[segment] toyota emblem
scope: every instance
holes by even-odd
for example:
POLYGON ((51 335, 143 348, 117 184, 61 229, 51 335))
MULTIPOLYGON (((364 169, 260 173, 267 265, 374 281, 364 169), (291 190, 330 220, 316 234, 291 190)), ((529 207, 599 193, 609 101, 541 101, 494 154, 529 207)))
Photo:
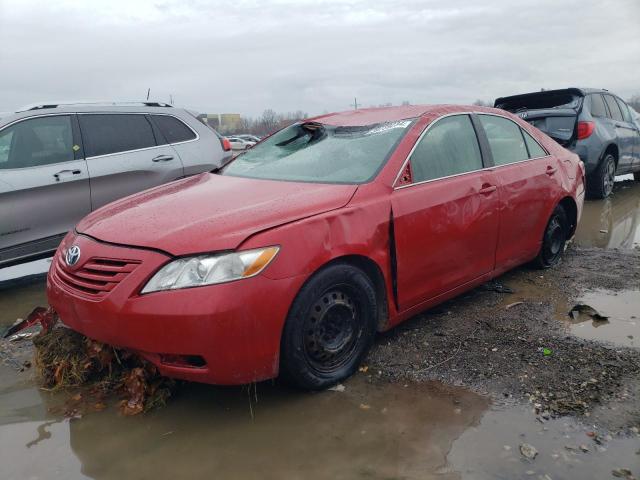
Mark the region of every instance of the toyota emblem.
POLYGON ((79 261, 81 253, 80 247, 76 245, 72 245, 67 251, 66 254, 65 259, 68 266, 72 266, 74 265, 79 261))

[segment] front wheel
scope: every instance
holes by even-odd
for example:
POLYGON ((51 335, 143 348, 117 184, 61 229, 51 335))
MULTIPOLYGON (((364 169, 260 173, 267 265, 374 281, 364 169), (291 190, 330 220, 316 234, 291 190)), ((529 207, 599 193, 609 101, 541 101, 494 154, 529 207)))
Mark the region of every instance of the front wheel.
POLYGON ((372 344, 376 329, 376 299, 375 288, 367 275, 358 268, 345 264, 336 264, 325 268, 313 276, 303 287, 294 301, 286 321, 281 342, 280 372, 284 379, 301 388, 314 390, 326 388, 350 376, 357 368, 372 344))
POLYGON ((569 224, 566 213, 563 207, 558 204, 554 210, 547 224, 544 234, 541 248, 535 261, 535 265, 540 268, 548 268, 558 263, 565 248, 569 230, 569 224))
POLYGON ((615 179, 616 163, 614 155, 608 153, 592 174, 587 180, 587 192, 590 198, 603 199, 609 196, 613 189, 615 179))

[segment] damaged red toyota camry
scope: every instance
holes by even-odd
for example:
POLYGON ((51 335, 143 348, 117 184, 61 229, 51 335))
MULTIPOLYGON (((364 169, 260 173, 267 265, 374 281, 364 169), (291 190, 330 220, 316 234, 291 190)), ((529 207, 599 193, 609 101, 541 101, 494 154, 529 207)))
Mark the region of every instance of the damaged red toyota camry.
POLYGON ((235 159, 223 171, 191 177, 120 200, 90 214, 68 234, 57 251, 48 276, 48 299, 65 324, 93 339, 136 351, 156 365, 164 376, 217 384, 240 384, 282 376, 303 388, 322 389, 352 374, 368 351, 376 332, 385 330, 421 311, 468 290, 520 264, 533 261, 543 268, 556 264, 581 215, 584 195, 584 168, 578 157, 512 114, 491 108, 451 106, 406 106, 335 113, 303 121, 279 131, 235 159))

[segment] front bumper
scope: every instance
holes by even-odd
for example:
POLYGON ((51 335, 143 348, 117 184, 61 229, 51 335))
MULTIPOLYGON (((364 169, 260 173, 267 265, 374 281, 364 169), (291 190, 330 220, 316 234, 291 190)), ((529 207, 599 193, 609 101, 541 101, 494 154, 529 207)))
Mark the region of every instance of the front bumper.
POLYGON ((48 275, 47 292, 50 305, 57 311, 64 324, 90 338, 118 347, 134 350, 155 364, 163 375, 192 381, 231 385, 263 380, 277 376, 281 333, 290 305, 304 280, 303 276, 272 280, 262 275, 224 284, 140 295, 139 291, 149 279, 170 257, 160 252, 101 243, 86 236, 70 233, 63 241, 55 255, 48 275), (82 279, 91 276, 96 259, 103 263, 108 259, 127 263, 129 272, 115 274, 115 285, 98 283, 95 290, 82 279), (198 356, 205 360, 204 366, 180 366, 162 362, 171 356, 198 356), (63 261, 63 254, 70 245, 80 246, 81 260, 70 268, 63 261))

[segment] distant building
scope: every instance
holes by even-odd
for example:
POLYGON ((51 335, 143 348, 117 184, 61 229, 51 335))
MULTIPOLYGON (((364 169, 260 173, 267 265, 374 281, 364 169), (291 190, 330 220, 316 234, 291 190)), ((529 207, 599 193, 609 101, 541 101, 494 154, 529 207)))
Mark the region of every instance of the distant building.
POLYGON ((215 129, 224 132, 232 132, 239 128, 242 119, 240 114, 232 113, 221 113, 223 114, 214 113, 212 114, 203 114, 199 116, 199 118, 215 129))

